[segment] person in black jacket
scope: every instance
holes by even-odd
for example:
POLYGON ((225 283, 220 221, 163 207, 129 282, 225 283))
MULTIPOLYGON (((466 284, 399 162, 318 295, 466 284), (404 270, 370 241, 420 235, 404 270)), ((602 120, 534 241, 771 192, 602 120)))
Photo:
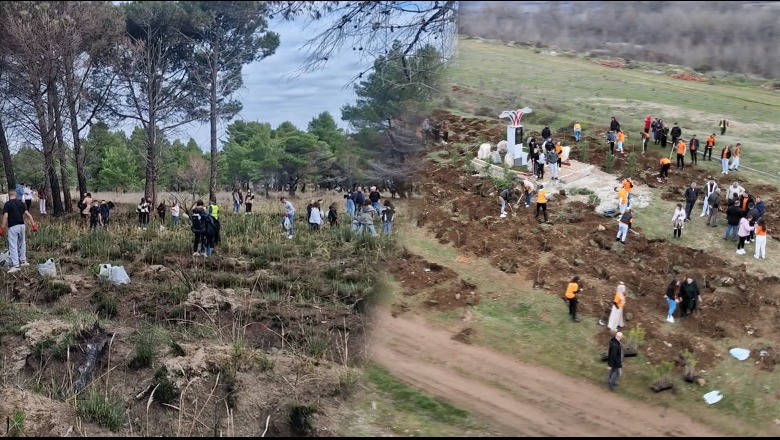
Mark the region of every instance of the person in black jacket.
POLYGON ((619 130, 620 128, 620 124, 614 116, 611 119, 610 126, 610 130, 615 132, 619 130))
POLYGON ((607 384, 610 390, 614 391, 616 387, 618 378, 622 376, 622 372, 623 350, 621 340, 623 336, 622 332, 617 332, 611 339, 609 343, 609 348, 608 352, 607 363, 610 368, 607 384))
POLYGON ((701 302, 700 290, 697 284, 690 275, 689 275, 681 285, 680 291, 681 301, 681 319, 691 315, 697 308, 698 303, 701 302))
POLYGON ((551 131, 549 127, 550 126, 545 126, 542 130, 541 135, 544 140, 546 140, 551 138, 551 131))
POLYGON ((671 129, 670 134, 672 138, 672 143, 673 149, 675 145, 676 147, 677 140, 681 137, 682 133, 681 129, 677 123, 674 123, 674 127, 671 129))
POLYGON ((689 148, 691 156, 691 163, 694 165, 698 164, 697 163, 697 158, 699 147, 700 144, 698 139, 696 138, 696 134, 693 134, 689 142, 689 148))
POLYGON ((692 210, 695 203, 698 198, 698 191, 696 187, 697 186, 695 182, 692 182, 690 186, 686 189, 685 194, 686 207, 685 209, 686 217, 685 221, 689 222, 692 210))
POLYGON ((738 195, 735 194, 734 198, 730 201, 727 210, 726 209, 727 223, 726 232, 723 238, 724 240, 728 240, 729 233, 732 232, 732 241, 737 241, 737 235, 740 221, 742 217, 742 211, 739 205, 738 200, 738 195))

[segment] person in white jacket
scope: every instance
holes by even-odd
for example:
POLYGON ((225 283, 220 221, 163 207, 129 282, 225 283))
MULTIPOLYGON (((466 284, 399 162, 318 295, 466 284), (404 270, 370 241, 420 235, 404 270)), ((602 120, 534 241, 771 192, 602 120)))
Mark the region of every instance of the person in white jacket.
POLYGON ((323 218, 322 213, 320 207, 320 201, 316 201, 312 207, 309 219, 308 219, 311 229, 311 230, 318 231, 323 223, 323 218))
POLYGON ((714 192, 717 187, 717 184, 712 177, 713 176, 708 176, 708 179, 704 186, 704 190, 705 194, 703 206, 702 211, 700 217, 703 217, 709 214, 709 204, 707 201, 711 193, 714 192))
POLYGON ((686 216, 685 211, 682 205, 678 203, 676 207, 675 211, 672 217, 673 233, 673 238, 681 239, 681 230, 683 227, 686 216))
POLYGON ((727 200, 733 200, 735 194, 739 196, 740 197, 744 194, 745 190, 738 182, 733 182, 733 183, 728 189, 727 196, 727 200))

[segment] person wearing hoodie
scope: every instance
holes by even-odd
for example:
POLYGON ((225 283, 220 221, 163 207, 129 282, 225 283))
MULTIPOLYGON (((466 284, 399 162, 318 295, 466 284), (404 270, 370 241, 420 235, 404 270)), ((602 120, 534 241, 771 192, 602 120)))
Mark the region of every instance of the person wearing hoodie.
POLYGON ((751 231, 746 243, 750 243, 755 241, 755 228, 758 218, 758 212, 755 208, 755 204, 751 203, 749 206, 748 215, 753 219, 750 223, 750 226, 755 227, 751 231))
POLYGON ((620 130, 620 124, 617 120, 615 116, 611 117, 610 126, 610 130, 614 132, 615 132, 618 130, 620 130))
POLYGON ((677 123, 675 122, 670 132, 672 143, 672 145, 676 145, 678 141, 681 137, 682 133, 681 129, 677 123))
POLYGON ((700 290, 695 280, 693 280, 692 276, 688 275, 684 282, 681 284, 680 291, 681 301, 682 299, 681 308, 681 318, 684 318, 692 314, 696 309, 701 300, 700 290))
POLYGON ((673 238, 681 239, 681 231, 684 225, 684 222, 686 218, 684 209, 683 209, 682 205, 678 203, 672 217, 673 233, 673 238))
POLYGON ((717 184, 711 176, 707 176, 707 181, 704 186, 704 197, 705 203, 703 203, 702 213, 701 213, 700 217, 706 216, 709 212, 709 204, 705 202, 709 197, 715 190, 717 188, 717 184))
POLYGON ((547 140, 551 138, 551 128, 550 130, 549 126, 546 126, 542 129, 541 133, 541 137, 545 140, 547 140))
POLYGON ((681 281, 673 279, 668 286, 665 296, 668 306, 668 311, 666 320, 670 323, 674 323, 674 319, 673 314, 677 307, 677 305, 680 301, 680 291, 681 281))
POLYGON ((616 132, 614 131, 609 131, 607 134, 606 140, 608 141, 611 155, 614 155, 615 143, 617 138, 616 136, 616 132))
POLYGON ((693 134, 689 142, 689 149, 691 156, 691 164, 696 166, 697 162, 698 152, 700 144, 698 138, 697 140, 696 134, 693 134))
POLYGON ((376 212, 372 206, 370 200, 365 199, 363 204, 360 210, 358 218, 358 226, 357 233, 360 234, 367 228, 371 235, 375 237, 378 235, 375 228, 374 223, 374 215, 376 215, 376 212))
POLYGON ((708 226, 716 227, 717 215, 718 210, 719 206, 719 197, 720 189, 716 187, 714 191, 706 198, 705 202, 708 206, 708 210, 707 223, 708 226))
POLYGON ((754 226, 751 226, 752 218, 749 214, 747 216, 740 219, 738 232, 739 240, 736 253, 743 256, 746 252, 744 249, 745 244, 750 235, 750 233, 754 228, 754 226))
POLYGON ((733 200, 735 196, 741 197, 744 193, 746 189, 741 186, 740 186, 738 182, 733 182, 733 183, 728 189, 727 196, 728 200, 733 200))
POLYGON ((607 363, 610 369, 607 382, 608 388, 614 392, 617 385, 617 381, 622 375, 623 350, 621 340, 623 336, 622 332, 618 332, 610 339, 607 359, 607 363))

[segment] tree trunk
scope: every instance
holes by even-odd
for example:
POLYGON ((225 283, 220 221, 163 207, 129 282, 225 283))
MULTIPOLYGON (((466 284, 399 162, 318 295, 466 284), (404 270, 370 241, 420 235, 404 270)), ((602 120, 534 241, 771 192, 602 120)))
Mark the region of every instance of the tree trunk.
POLYGON ((219 55, 219 48, 218 44, 219 38, 214 38, 215 42, 211 61, 210 84, 210 143, 210 169, 209 196, 210 200, 216 200, 217 186, 217 168, 218 162, 217 139, 217 122, 218 117, 217 110, 217 97, 218 67, 217 58, 219 55))
POLYGON ((81 148, 80 135, 76 105, 77 99, 74 92, 74 83, 75 81, 72 69, 68 69, 65 80, 65 92, 68 106, 71 132, 73 139, 74 159, 77 177, 78 190, 79 196, 87 192, 87 187, 85 169, 85 160, 84 153, 81 148))
POLYGON ((156 201, 156 165, 157 161, 156 152, 156 127, 151 122, 146 128, 147 145, 146 158, 145 184, 144 193, 145 197, 150 198, 153 205, 156 201))
POLYGON ((44 174, 48 184, 46 199, 51 202, 55 217, 65 214, 55 167, 53 131, 50 128, 46 116, 46 106, 39 91, 40 87, 33 86, 33 99, 38 125, 38 129, 40 133, 42 142, 44 159, 44 174))
POLYGON ((2 154, 2 165, 4 170, 9 191, 14 188, 16 183, 12 160, 11 154, 5 133, 4 127, 0 119, 0 154, 2 154))
POLYGON ((59 158, 60 168, 60 175, 62 182, 62 187, 64 203, 64 209, 66 213, 72 212, 72 201, 67 166, 68 160, 66 148, 63 137, 63 128, 62 113, 60 105, 60 101, 56 85, 52 84, 48 89, 49 100, 48 101, 50 123, 54 124, 54 131, 56 139, 56 150, 59 158))

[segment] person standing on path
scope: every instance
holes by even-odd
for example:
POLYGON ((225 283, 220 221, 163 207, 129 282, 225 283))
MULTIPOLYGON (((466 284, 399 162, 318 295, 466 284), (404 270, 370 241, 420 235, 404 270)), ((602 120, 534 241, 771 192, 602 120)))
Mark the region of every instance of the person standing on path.
POLYGON ((674 319, 673 314, 677 307, 677 305, 680 301, 680 291, 681 281, 673 279, 668 286, 665 296, 668 306, 668 311, 666 320, 670 323, 674 323, 674 319))
POLYGON ((252 209, 253 203, 255 196, 250 189, 249 191, 248 189, 246 196, 244 200, 245 208, 245 214, 252 214, 252 209))
POLYGON ((697 165, 697 160, 698 152, 700 144, 697 138, 695 133, 691 138, 689 142, 689 148, 691 156, 691 165, 697 165))
POLYGON ((3 206, 3 211, 2 224, 0 227, 0 237, 7 232, 8 247, 11 260, 11 267, 7 273, 12 273, 19 272, 21 266, 28 266, 26 251, 26 231, 25 220, 29 221, 33 232, 38 231, 38 226, 26 206, 21 200, 17 199, 17 191, 13 190, 8 192, 8 200, 3 206))
POLYGON ((608 388, 612 391, 615 391, 617 385, 617 381, 622 375, 623 350, 621 340, 623 336, 622 332, 618 332, 610 339, 607 361, 609 372, 607 383, 608 388))
POLYGON ((580 279, 579 276, 574 276, 568 284, 564 297, 567 302, 568 302, 570 319, 574 322, 579 322, 579 319, 577 317, 577 310, 578 296, 583 290, 579 284, 580 279))
POLYGON ((673 238, 677 239, 681 238, 681 231, 684 225, 684 222, 686 218, 685 212, 681 204, 678 203, 672 218, 673 232, 673 238))
POLYGON ((714 191, 706 198, 705 203, 709 206, 708 210, 707 225, 709 226, 716 227, 717 216, 719 205, 719 197, 720 189, 716 187, 714 191))
POLYGON ((685 209, 685 220, 690 222, 691 214, 694 205, 698 198, 698 192, 696 183, 692 182, 690 186, 686 190, 684 195, 686 204, 685 209))
POLYGON ((617 287, 613 300, 613 302, 607 326, 613 332, 624 326, 624 321, 623 312, 626 299, 625 292, 626 288, 624 283, 621 281, 617 287))
POLYGON ((714 147, 716 139, 715 134, 714 132, 713 134, 708 137, 705 142, 705 149, 703 157, 703 160, 707 160, 711 161, 712 151, 714 147))
POLYGON ((728 120, 725 118, 724 118, 719 122, 719 126, 721 134, 722 135, 724 135, 729 124, 728 125, 728 120))
POLYGON ((754 258, 759 259, 765 259, 766 255, 767 229, 765 221, 763 218, 760 218, 757 223, 755 230, 756 237, 755 250, 754 258))

